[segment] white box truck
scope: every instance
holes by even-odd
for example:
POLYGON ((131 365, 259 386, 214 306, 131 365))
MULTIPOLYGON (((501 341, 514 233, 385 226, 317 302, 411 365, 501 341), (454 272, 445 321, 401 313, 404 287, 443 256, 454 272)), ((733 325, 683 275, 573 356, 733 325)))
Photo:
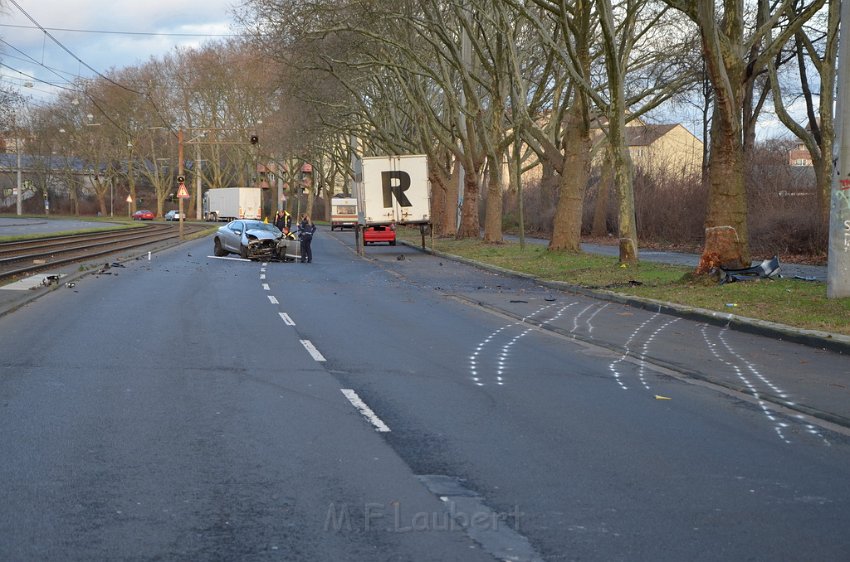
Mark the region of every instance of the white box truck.
POLYGON ((331 199, 331 230, 338 228, 341 230, 347 227, 352 228, 357 224, 358 217, 357 208, 357 198, 335 197, 331 199))
POLYGON ((207 191, 203 198, 203 212, 204 220, 211 221, 229 221, 239 219, 262 219, 262 188, 234 187, 232 188, 214 188, 207 191))
POLYGON ((362 183, 358 196, 362 205, 363 221, 367 225, 414 224, 430 224, 430 186, 427 170, 427 157, 423 155, 397 156, 366 157, 362 158, 362 183))

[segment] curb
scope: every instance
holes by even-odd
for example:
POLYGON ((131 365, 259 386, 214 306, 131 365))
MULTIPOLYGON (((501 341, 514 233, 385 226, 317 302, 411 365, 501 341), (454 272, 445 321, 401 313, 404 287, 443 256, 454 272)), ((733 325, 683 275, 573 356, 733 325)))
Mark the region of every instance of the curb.
POLYGON ((542 286, 568 293, 625 305, 635 308, 654 311, 691 320, 696 320, 742 332, 763 336, 847 355, 850 355, 850 336, 834 333, 803 329, 777 323, 672 303, 624 295, 609 291, 595 290, 563 282, 546 280, 527 274, 426 248, 401 240, 401 244, 422 252, 497 273, 534 281, 542 286))

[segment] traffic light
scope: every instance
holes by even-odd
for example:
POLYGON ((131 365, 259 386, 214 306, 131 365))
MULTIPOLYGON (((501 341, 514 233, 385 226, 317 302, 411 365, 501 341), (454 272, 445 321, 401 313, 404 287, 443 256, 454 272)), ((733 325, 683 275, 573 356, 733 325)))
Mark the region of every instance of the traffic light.
POLYGON ((253 145, 259 144, 258 143, 259 140, 257 135, 251 135, 250 138, 250 143, 253 145))

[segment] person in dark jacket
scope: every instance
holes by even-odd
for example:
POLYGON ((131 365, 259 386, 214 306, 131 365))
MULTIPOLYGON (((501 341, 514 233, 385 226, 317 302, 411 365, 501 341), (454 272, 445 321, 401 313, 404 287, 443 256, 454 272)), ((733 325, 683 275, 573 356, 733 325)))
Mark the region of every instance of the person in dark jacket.
POLYGON ((316 230, 316 226, 311 221, 309 217, 305 213, 299 226, 299 235, 301 254, 301 263, 312 263, 312 255, 311 244, 313 235, 316 230))

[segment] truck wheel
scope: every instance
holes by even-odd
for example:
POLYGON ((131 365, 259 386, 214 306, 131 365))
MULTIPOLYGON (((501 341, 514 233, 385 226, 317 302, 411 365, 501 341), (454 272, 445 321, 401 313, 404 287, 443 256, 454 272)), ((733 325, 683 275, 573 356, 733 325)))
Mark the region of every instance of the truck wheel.
POLYGON ((225 250, 224 250, 219 239, 217 237, 214 241, 214 255, 218 257, 224 257, 229 253, 225 250))

